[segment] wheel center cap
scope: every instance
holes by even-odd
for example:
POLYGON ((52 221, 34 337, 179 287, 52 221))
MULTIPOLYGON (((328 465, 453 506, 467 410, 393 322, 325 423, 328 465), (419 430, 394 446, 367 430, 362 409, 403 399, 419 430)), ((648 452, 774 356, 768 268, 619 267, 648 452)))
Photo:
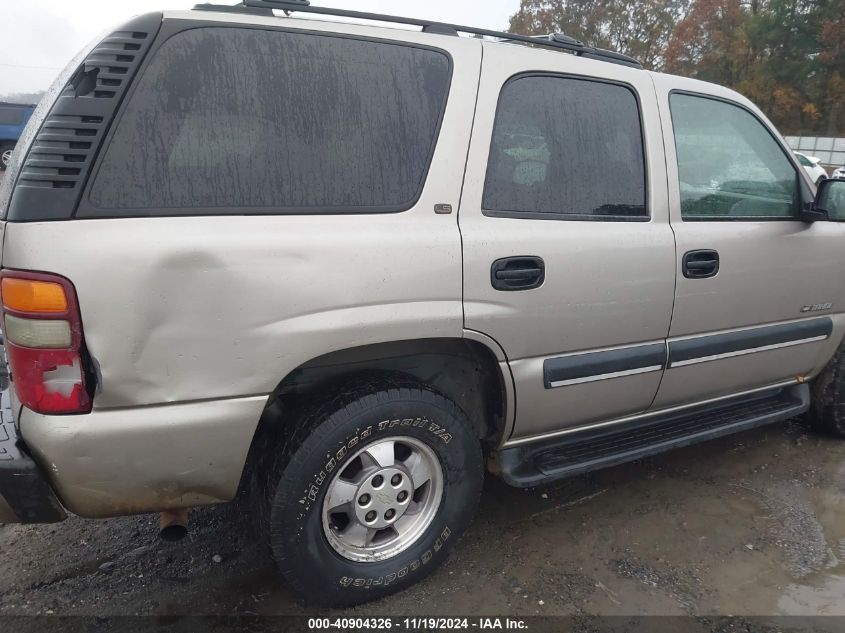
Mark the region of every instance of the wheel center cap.
POLYGON ((389 526, 405 514, 413 498, 414 487, 407 470, 392 466, 374 470, 366 476, 357 489, 356 497, 353 502, 357 520, 367 528, 382 529, 389 526))

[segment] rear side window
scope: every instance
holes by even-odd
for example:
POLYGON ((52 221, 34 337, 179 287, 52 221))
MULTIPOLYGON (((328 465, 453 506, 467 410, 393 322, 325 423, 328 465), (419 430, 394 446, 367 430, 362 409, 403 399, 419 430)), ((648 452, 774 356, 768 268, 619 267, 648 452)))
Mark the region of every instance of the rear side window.
POLYGON ((321 213, 399 211, 411 207, 422 191, 444 110, 451 76, 451 61, 445 53, 423 48, 339 37, 266 30, 215 27, 187 30, 164 42, 140 80, 122 116, 92 186, 88 215, 155 215, 211 213, 321 213))
POLYGON ((509 81, 503 88, 497 110, 483 199, 483 208, 486 215, 567 219, 642 219, 647 217, 644 156, 640 114, 636 96, 628 87, 611 83, 555 76, 525 76, 509 81))
POLYGON ((717 220, 794 219, 800 206, 800 194, 798 174, 782 148, 765 126, 751 113, 740 106, 711 98, 679 93, 670 96, 670 106, 676 147, 682 220, 712 221, 717 220))

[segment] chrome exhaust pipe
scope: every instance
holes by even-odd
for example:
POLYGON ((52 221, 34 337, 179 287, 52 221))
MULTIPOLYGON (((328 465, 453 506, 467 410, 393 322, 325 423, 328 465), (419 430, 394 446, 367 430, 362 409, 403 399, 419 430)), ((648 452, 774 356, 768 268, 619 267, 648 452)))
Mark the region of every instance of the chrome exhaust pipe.
POLYGON ((172 542, 176 542, 182 540, 188 533, 188 508, 166 510, 160 514, 160 529, 159 536, 163 541, 172 542))

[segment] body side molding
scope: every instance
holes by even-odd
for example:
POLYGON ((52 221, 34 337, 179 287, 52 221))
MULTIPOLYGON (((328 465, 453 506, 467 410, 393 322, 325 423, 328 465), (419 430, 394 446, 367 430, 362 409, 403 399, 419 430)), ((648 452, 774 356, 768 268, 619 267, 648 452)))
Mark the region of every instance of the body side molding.
POLYGON ((824 340, 831 336, 833 329, 833 320, 827 316, 798 322, 760 327, 738 331, 680 340, 669 341, 669 359, 668 368, 678 367, 731 357, 824 340))
POLYGON ((666 346, 663 342, 632 346, 610 350, 575 354, 545 359, 543 366, 544 382, 547 389, 662 370, 665 366, 667 355, 666 346))

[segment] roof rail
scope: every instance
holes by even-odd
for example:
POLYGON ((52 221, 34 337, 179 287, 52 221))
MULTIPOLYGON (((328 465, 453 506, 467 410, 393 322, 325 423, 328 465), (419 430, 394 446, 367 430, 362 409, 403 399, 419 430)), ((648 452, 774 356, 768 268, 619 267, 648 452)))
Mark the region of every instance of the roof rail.
MULTIPOLYGON (((423 32, 457 36, 459 32, 491 37, 503 42, 527 44, 570 52, 576 56, 638 68, 642 68, 642 64, 637 60, 621 53, 588 46, 573 38, 560 33, 542 36, 528 36, 468 26, 382 14, 324 7, 310 6, 309 0, 242 0, 242 4, 227 8, 236 10, 240 7, 263 10, 272 9, 284 11, 288 15, 293 12, 298 12, 417 26, 421 27, 423 32)), ((197 5, 195 9, 210 10, 226 10, 212 5, 197 5)))

